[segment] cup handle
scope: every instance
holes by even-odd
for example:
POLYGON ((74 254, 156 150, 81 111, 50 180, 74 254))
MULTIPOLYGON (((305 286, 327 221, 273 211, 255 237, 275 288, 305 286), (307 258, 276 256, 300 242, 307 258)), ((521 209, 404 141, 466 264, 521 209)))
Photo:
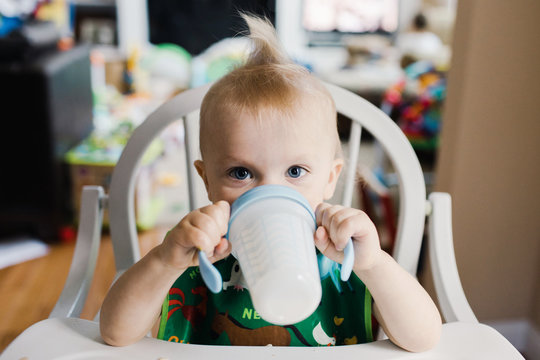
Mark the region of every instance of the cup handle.
POLYGON ((344 258, 343 262, 341 266, 341 280, 344 281, 348 281, 349 278, 351 274, 354 262, 354 251, 352 241, 350 238, 344 250, 344 258))
POLYGON ((199 251, 198 255, 199 265, 202 277, 204 281, 207 286, 212 292, 217 294, 221 291, 223 287, 223 283, 221 275, 217 269, 208 259, 206 255, 203 251, 199 251))

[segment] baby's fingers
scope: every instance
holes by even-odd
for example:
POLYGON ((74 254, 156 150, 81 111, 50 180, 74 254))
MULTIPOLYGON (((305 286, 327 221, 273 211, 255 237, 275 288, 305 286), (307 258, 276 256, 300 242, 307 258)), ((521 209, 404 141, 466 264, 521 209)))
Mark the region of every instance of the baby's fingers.
POLYGON ((333 215, 340 210, 345 207, 338 205, 331 205, 326 203, 322 203, 317 206, 315 212, 317 225, 326 227, 328 230, 330 227, 330 223, 333 215))
POLYGON ((342 208, 334 213, 330 220, 329 229, 330 236, 335 244, 337 250, 342 251, 346 246, 351 237, 361 237, 365 231, 364 229, 365 225, 365 220, 367 217, 363 212, 357 209, 347 208, 342 208))
POLYGON ((358 210, 344 207, 339 205, 331 205, 323 203, 318 206, 316 210, 316 214, 317 224, 325 228, 332 242, 338 251, 342 251, 345 247, 349 239, 355 231, 354 227, 354 223, 352 219, 358 210))
POLYGON ((220 202, 202 208, 196 211, 197 212, 196 216, 190 217, 189 222, 193 229, 192 236, 194 246, 203 251, 210 257, 212 257, 214 253, 214 249, 220 245, 222 241, 222 237, 226 234, 229 215, 229 206, 227 202, 220 202))
POLYGON ((210 205, 209 205, 198 210, 202 213, 207 215, 212 218, 215 223, 218 232, 220 236, 224 236, 227 232, 228 228, 228 224, 230 213, 230 206, 228 202, 222 200, 210 205))

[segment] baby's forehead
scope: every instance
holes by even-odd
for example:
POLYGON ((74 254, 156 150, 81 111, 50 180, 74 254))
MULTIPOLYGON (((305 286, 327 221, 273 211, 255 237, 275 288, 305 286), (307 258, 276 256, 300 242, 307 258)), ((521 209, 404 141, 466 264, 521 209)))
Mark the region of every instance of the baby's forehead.
POLYGON ((218 151, 223 157, 229 151, 236 151, 237 143, 249 144, 247 148, 257 152, 262 148, 267 150, 277 146, 285 146, 291 151, 290 156, 294 155, 295 150, 305 153, 309 148, 332 149, 336 147, 337 137, 337 128, 334 120, 327 116, 321 116, 321 111, 297 111, 291 114, 285 114, 278 112, 267 111, 256 114, 248 112, 241 112, 234 114, 222 114, 216 118, 215 126, 209 127, 201 131, 200 142, 201 153, 204 157, 207 151, 218 151))
POLYGON ((306 136, 322 140, 327 137, 334 138, 337 133, 337 116, 333 100, 328 92, 322 86, 304 86, 300 83, 296 83, 294 91, 289 91, 281 97, 273 92, 266 96, 244 94, 240 97, 235 86, 230 87, 218 85, 215 89, 210 90, 209 96, 205 100, 201 109, 201 125, 200 130, 201 152, 215 141, 217 136, 224 136, 240 129, 247 123, 257 125, 253 127, 248 125, 251 131, 264 132, 270 130, 275 134, 277 129, 286 134, 292 134, 296 136, 306 136))
MULTIPOLYGON (((259 131, 264 131, 270 128, 275 129, 281 129, 288 132, 318 132, 317 130, 327 131, 336 128, 336 116, 335 111, 321 106, 316 102, 309 102, 304 104, 290 107, 262 106, 254 108, 237 109, 233 111, 224 111, 216 115, 213 120, 215 124, 214 130, 219 127, 224 130, 234 128, 240 128, 247 124, 254 124, 259 131)), ((211 127, 207 127, 209 131, 211 127)))

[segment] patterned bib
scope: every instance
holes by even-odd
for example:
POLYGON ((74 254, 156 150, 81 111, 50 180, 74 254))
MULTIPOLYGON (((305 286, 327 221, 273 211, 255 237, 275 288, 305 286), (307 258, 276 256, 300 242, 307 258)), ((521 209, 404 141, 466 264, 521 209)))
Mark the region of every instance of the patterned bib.
POLYGON ((277 346, 324 346, 363 343, 372 341, 371 307, 372 303, 371 295, 361 280, 353 272, 348 282, 340 281, 340 266, 318 252, 318 258, 322 289, 322 299, 316 311, 306 319, 293 325, 280 326, 269 323, 262 319, 254 308, 238 262, 232 255, 214 264, 221 274, 224 281, 223 290, 217 294, 210 292, 205 285, 198 267, 190 267, 178 278, 169 292, 163 304, 158 339, 184 343, 214 345, 241 345, 262 346, 270 344, 277 346))

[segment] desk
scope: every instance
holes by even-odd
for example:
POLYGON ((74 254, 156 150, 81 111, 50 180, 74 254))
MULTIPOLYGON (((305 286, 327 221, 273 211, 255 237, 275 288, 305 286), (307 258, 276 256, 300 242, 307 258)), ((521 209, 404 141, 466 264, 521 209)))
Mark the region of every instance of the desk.
POLYGON ((397 62, 385 61, 378 62, 359 64, 348 68, 332 69, 328 69, 316 73, 319 78, 323 80, 334 84, 361 95, 370 94, 375 94, 382 97, 383 93, 405 77, 405 73, 397 62))
POLYGON ((349 56, 346 47, 313 47, 305 49, 297 56, 302 63, 306 63, 312 68, 315 75, 322 80, 337 85, 367 98, 376 98, 379 104, 382 96, 388 88, 404 78, 405 73, 400 64, 399 57, 392 48, 388 48, 379 60, 367 60, 351 66, 346 67, 349 56))
POLYGON ((471 359, 524 359, 514 347, 500 334, 486 325, 466 323, 449 323, 443 325, 441 340, 437 347, 427 352, 415 354, 399 349, 388 340, 372 342, 368 344, 331 347, 310 348, 290 347, 247 347, 207 346, 171 343, 151 338, 145 338, 135 344, 124 347, 114 347, 104 344, 99 334, 99 327, 96 322, 72 318, 44 320, 33 325, 12 342, 0 357, 0 360, 25 359, 31 360, 46 359, 77 360, 88 359, 136 359, 153 360, 164 359, 171 360, 180 358, 201 360, 219 358, 220 360, 231 359, 237 360, 252 359, 262 360, 267 359, 338 359, 342 360, 351 359, 471 359))

